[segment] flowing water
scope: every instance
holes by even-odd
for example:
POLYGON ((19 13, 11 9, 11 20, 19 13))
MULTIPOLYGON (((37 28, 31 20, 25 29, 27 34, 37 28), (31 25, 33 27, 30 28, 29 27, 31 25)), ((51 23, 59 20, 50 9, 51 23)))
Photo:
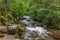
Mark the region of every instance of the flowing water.
POLYGON ((46 35, 49 33, 46 28, 46 26, 38 23, 38 22, 32 20, 32 18, 31 20, 29 16, 23 16, 20 21, 21 23, 25 25, 25 32, 23 33, 24 37, 26 40, 30 38, 30 40, 32 40, 32 38, 38 39, 36 38, 41 39, 52 40, 54 39, 50 37, 49 39, 45 38, 50 36, 46 35))
MULTIPOLYGON (((58 31, 55 29, 49 29, 48 31, 46 26, 42 24, 32 20, 29 16, 23 16, 20 21, 20 23, 22 23, 25 27, 25 31, 24 31, 22 36, 25 38, 21 39, 18 39, 20 38, 16 39, 14 37, 14 35, 11 35, 6 33, 5 32, 4 37, 0 38, 0 40, 56 40, 60 40, 60 31, 58 31)), ((13 26, 13 23, 10 27, 9 25, 9 29, 10 29, 13 30, 11 29, 16 29, 16 27, 17 27, 15 23, 13 26), (11 27, 12 25, 12 28, 11 27)))

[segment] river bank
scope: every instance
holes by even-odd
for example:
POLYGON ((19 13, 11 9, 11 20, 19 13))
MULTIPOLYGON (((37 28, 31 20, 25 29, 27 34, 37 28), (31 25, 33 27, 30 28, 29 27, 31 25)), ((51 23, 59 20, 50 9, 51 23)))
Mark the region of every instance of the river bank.
MULTIPOLYGON (((60 40, 60 31, 59 31, 55 29, 49 29, 48 31, 52 33, 53 34, 47 34, 55 40, 60 40)), ((2 37, 0 37, 0 40, 23 40, 21 39, 14 39, 14 35, 9 34, 5 33, 2 33, 5 35, 2 37)), ((48 39, 47 37, 46 40, 48 39)))

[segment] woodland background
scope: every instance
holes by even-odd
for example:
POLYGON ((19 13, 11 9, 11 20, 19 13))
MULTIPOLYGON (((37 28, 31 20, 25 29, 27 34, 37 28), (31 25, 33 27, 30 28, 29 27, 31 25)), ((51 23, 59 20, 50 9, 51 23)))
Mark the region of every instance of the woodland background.
POLYGON ((25 15, 28 15, 34 20, 44 24, 49 28, 53 28, 60 29, 60 0, 0 0, 0 25, 6 25, 15 23, 19 23, 20 18, 25 15))

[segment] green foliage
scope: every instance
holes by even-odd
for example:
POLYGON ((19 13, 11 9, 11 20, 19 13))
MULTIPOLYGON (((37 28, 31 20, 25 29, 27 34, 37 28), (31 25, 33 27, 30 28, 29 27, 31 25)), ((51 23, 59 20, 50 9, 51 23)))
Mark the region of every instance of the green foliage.
POLYGON ((0 6, 2 9, 5 9, 7 6, 9 11, 7 11, 7 13, 4 10, 2 10, 2 13, 0 13, 0 19, 2 19, 0 20, 0 24, 1 24, 1 22, 4 23, 4 22, 7 22, 7 23, 14 23, 14 22, 17 22, 17 20, 19 20, 21 16, 22 17, 23 16, 26 15, 26 14, 32 17, 31 17, 33 20, 37 20, 39 22, 43 23, 43 24, 47 25, 48 27, 50 27, 50 28, 57 28, 60 29, 60 1, 59 0, 39 0, 37 1, 37 0, 8 0, 7 5, 6 5, 6 1, 1 0, 0 2, 4 2, 4 3, 1 3, 2 6, 0 6), (3 4, 4 4, 4 5, 3 4), (2 21, 1 21, 2 20, 2 21))
MULTIPOLYGON (((50 28, 56 28, 60 29, 60 7, 59 2, 60 4, 59 0, 43 0, 45 1, 41 0, 37 1, 38 0, 34 0, 34 4, 37 6, 33 6, 36 8, 32 8, 32 14, 31 14, 33 19, 38 21, 46 25, 50 28), (33 11, 33 9, 34 9, 34 10, 33 11)), ((33 2, 32 1, 32 3, 33 3, 33 2)))
POLYGON ((10 4, 10 11, 13 11, 13 15, 14 14, 19 17, 24 15, 28 13, 27 10, 29 5, 25 2, 21 0, 19 0, 21 1, 17 0, 13 3, 12 4, 11 6, 10 4))

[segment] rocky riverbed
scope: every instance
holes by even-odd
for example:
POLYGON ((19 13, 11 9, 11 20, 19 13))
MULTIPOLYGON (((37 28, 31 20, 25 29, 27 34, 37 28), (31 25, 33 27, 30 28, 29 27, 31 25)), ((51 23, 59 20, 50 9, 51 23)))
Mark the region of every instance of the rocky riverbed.
MULTIPOLYGON (((49 29, 49 31, 53 34, 48 34, 49 36, 44 39, 46 40, 60 40, 60 31, 58 31, 55 29, 49 29)), ((0 35, 0 40, 21 40, 23 39, 18 39, 20 38, 16 39, 13 37, 15 36, 10 34, 4 33, 4 36, 2 38, 0 35)), ((32 39, 31 38, 31 40, 32 40, 32 39)))
POLYGON ((58 34, 59 32, 56 31, 55 32, 52 29, 51 30, 47 30, 47 27, 44 25, 32 20, 32 19, 31 20, 29 16, 24 16, 21 18, 22 20, 19 21, 23 24, 25 25, 25 31, 24 31, 24 34, 23 33, 25 40, 29 39, 32 40, 32 38, 39 39, 42 40, 43 39, 43 40, 57 40, 57 39, 60 39, 60 36, 58 36, 58 34), (52 31, 51 30, 52 30, 52 31), (56 32, 56 33, 55 32, 56 32), (56 36, 57 36, 57 37, 56 36))
MULTIPOLYGON (((1 31, 0 32, 2 32, 2 33, 0 33, 0 40, 22 40, 22 39, 19 39, 19 37, 17 39, 14 38, 15 37, 15 34, 13 35, 12 34, 9 34, 6 32, 7 30, 5 30, 6 28, 5 28, 6 26, 5 27, 4 26, 1 26, 1 28, 0 29, 1 31)), ((50 32, 47 37, 45 37, 45 39, 43 39, 43 40, 60 40, 60 30, 56 30, 56 29, 49 29, 47 31, 50 32)), ((30 40, 33 40, 33 39, 30 39, 30 40)), ((42 40, 42 39, 39 39, 42 40)), ((12 31, 13 31, 13 30, 12 31)), ((42 31, 42 30, 41 30, 42 31)), ((20 36, 20 35, 19 36, 20 36)))

